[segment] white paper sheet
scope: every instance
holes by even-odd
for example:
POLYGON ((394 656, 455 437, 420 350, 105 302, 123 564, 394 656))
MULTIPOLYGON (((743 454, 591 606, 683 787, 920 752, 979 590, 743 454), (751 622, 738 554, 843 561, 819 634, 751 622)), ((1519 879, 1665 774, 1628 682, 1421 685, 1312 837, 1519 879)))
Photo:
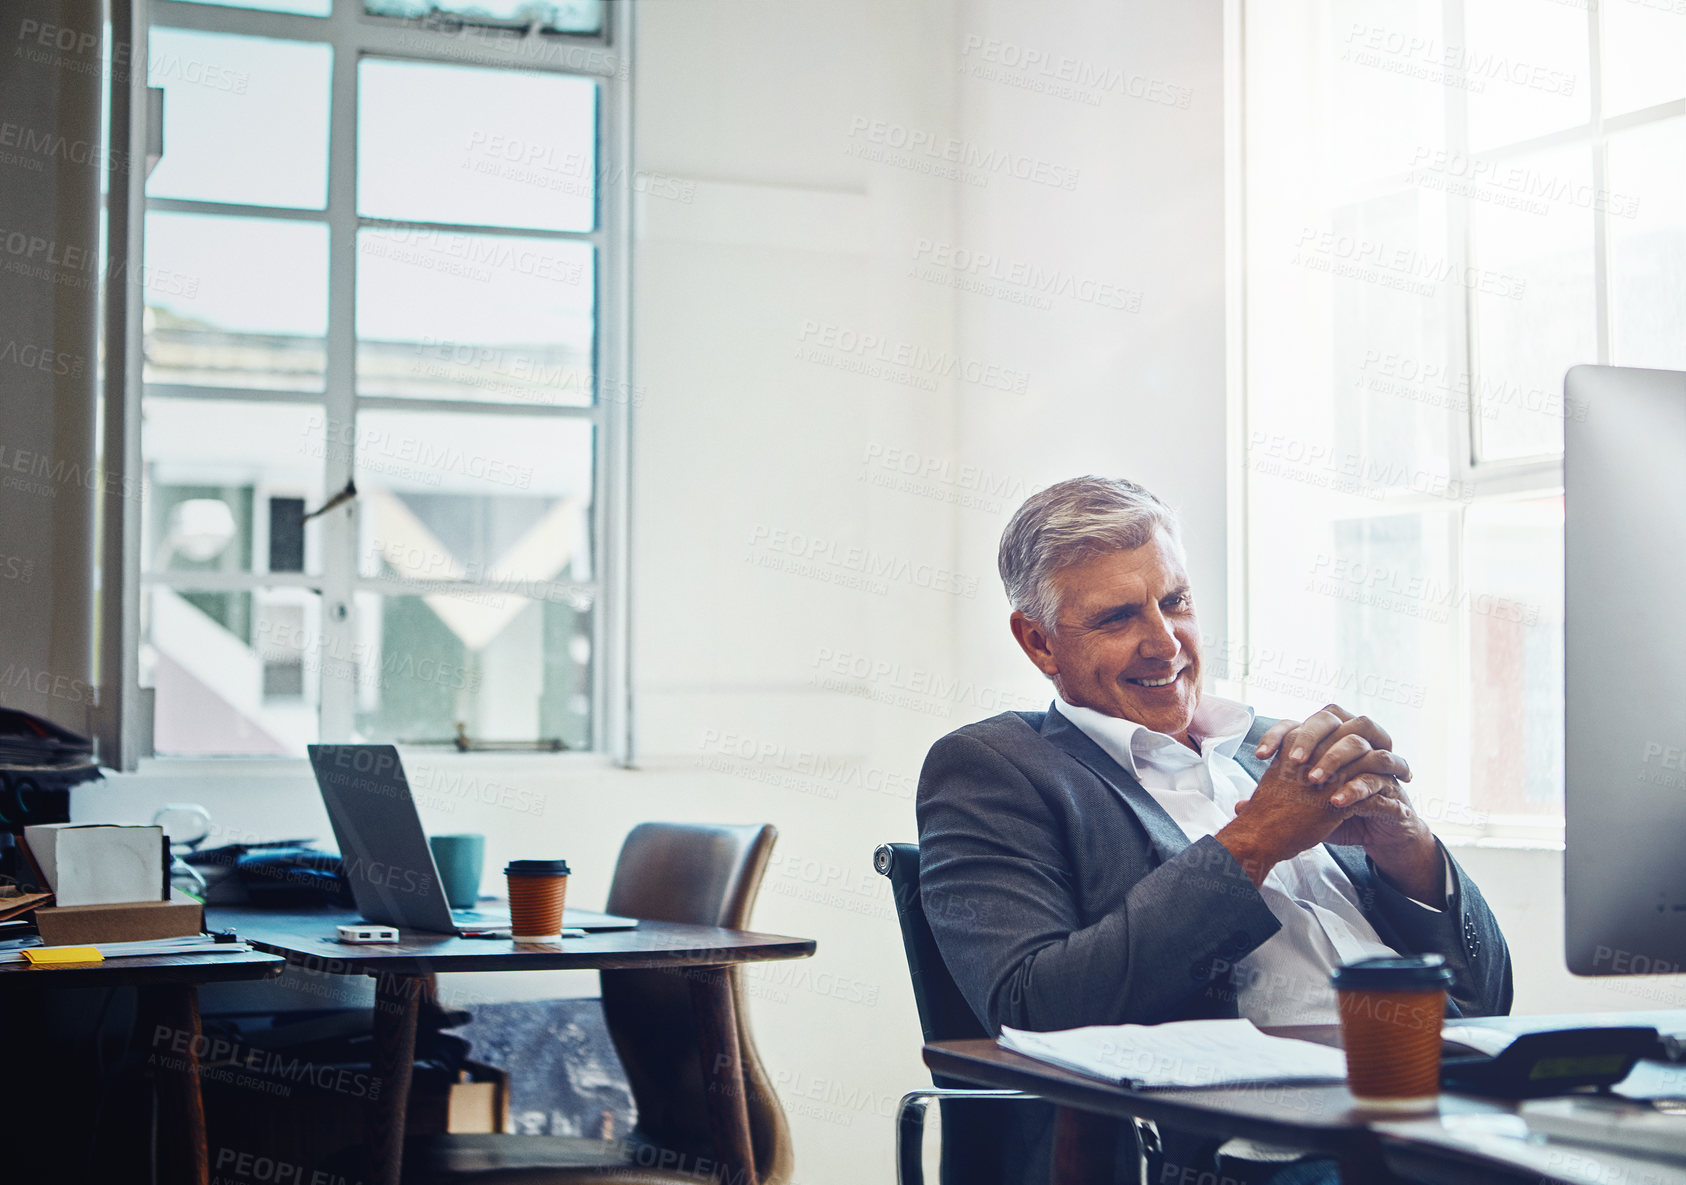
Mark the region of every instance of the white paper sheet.
POLYGON ((1336 1082, 1345 1080, 1344 1054, 1338 1049, 1300 1040, 1265 1035, 1246 1019, 1216 1019, 1145 1025, 1096 1026, 1053 1032, 1027 1032, 1004 1027, 998 1043, 1010 1050, 1085 1074, 1138 1088, 1189 1088, 1251 1083, 1336 1082))

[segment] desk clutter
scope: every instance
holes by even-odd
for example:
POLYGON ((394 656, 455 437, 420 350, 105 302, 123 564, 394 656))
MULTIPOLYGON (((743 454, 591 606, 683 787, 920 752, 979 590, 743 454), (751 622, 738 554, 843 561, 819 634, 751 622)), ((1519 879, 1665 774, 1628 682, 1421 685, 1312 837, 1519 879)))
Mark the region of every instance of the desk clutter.
POLYGON ((22 848, 32 873, 31 882, 7 886, 12 892, 0 896, 0 910, 14 900, 13 914, 31 911, 42 943, 50 947, 197 937, 203 930, 203 904, 170 886, 170 847, 161 826, 54 823, 25 827, 22 848))

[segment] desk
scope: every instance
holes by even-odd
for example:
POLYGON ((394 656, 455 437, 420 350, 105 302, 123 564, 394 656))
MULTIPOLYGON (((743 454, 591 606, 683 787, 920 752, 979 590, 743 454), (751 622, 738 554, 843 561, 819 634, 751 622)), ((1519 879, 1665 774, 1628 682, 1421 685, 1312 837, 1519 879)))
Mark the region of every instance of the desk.
POLYGON ((520 970, 693 969, 687 978, 697 1019, 703 1066, 715 1067, 715 1080, 709 1093, 717 1155, 732 1180, 756 1185, 736 1013, 728 978, 732 964, 808 957, 815 951, 815 941, 712 927, 645 921, 632 930, 598 932, 544 946, 407 931, 398 944, 345 946, 332 937, 338 924, 358 921, 355 913, 328 911, 296 912, 221 908, 214 910, 214 925, 235 927, 243 939, 309 973, 368 976, 375 978, 373 1074, 385 1085, 368 1111, 369 1181, 398 1185, 401 1171, 405 1121, 420 1005, 436 973, 520 970))
MULTIPOLYGON (((1110 1147, 1110 1140, 1096 1139, 1094 1116, 1138 1118, 1219 1139, 1236 1136, 1297 1146, 1340 1160, 1342 1180, 1350 1185, 1380 1185, 1397 1180, 1385 1167, 1380 1141, 1357 1111, 1344 1084, 1297 1084, 1236 1088, 1138 1092, 1016 1054, 985 1038, 934 1043, 924 1047, 924 1059, 933 1072, 984 1086, 1022 1090, 1054 1102, 1059 1108, 1055 1141, 1056 1185, 1088 1185, 1089 1181, 1112 1180, 1110 1166, 1088 1160, 1079 1144, 1110 1147)), ((1506 1108, 1481 1101, 1449 1098, 1442 1103, 1456 1110, 1505 1112, 1506 1108)))
POLYGON ((174 1121, 181 1139, 161 1141, 164 1159, 160 1179, 208 1185, 209 1165, 199 1061, 202 1039, 196 989, 199 984, 275 978, 282 972, 283 959, 256 951, 218 954, 182 954, 130 957, 93 963, 40 966, 10 963, 0 965, 0 990, 8 1008, 23 993, 57 989, 136 987, 140 993, 136 1029, 150 1041, 163 1028, 175 1035, 165 1049, 153 1049, 160 1060, 161 1112, 174 1121))
MULTIPOLYGON (((1111 1166, 1092 1159, 1096 1147, 1110 1148, 1110 1138, 1096 1131, 1096 1116, 1143 1119, 1216 1138, 1235 1136, 1298 1146, 1338 1160, 1345 1185, 1386 1185, 1406 1179, 1442 1185, 1489 1185, 1498 1181, 1523 1185, 1686 1185, 1686 1166, 1560 1143, 1526 1142, 1514 1135, 1521 1121, 1512 1102, 1443 1093, 1437 1114, 1415 1118, 1383 1118, 1359 1112, 1344 1084, 1296 1084, 1239 1088, 1137 1092, 1010 1052, 985 1039, 933 1043, 924 1047, 924 1059, 933 1072, 983 1086, 1017 1089, 1046 1098, 1058 1105, 1054 1185, 1082 1185, 1112 1178, 1111 1166)), ((1337 1045, 1339 1031, 1333 1026, 1268 1028, 1272 1033, 1337 1045)), ((1513 1018, 1516 1028, 1539 1018, 1513 1018)))

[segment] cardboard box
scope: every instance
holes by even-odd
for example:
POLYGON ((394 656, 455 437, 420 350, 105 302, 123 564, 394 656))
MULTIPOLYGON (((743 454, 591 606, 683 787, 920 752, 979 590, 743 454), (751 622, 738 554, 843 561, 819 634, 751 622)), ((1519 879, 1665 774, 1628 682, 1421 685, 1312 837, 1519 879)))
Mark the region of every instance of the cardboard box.
POLYGON ((131 941, 197 935, 203 930, 203 905, 191 899, 102 905, 88 905, 39 908, 34 915, 43 942, 48 945, 72 945, 107 942, 131 941))

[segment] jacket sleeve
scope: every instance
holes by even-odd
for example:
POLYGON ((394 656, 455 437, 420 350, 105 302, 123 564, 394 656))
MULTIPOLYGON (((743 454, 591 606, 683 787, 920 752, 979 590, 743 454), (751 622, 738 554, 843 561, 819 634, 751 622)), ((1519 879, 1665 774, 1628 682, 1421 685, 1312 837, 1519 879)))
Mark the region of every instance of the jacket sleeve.
MULTIPOLYGON (((962 993, 989 1032, 1004 1026, 1043 1031, 1094 1024, 1153 1023, 1183 1015, 1208 991, 1229 994, 1228 968, 1276 932, 1280 924, 1226 848, 1209 836, 1150 871, 1144 854, 1118 853, 1118 859, 1142 859, 1144 874, 1129 890, 1121 907, 1084 923, 1066 827, 1032 779, 1003 753, 977 736, 956 732, 936 743, 922 770, 918 797, 922 901, 939 948, 962 993)), ((1233 1015, 1233 1005, 1211 1004, 1193 1010, 1208 1015, 1233 1015)))
POLYGON ((1375 906, 1413 953, 1441 953, 1456 977, 1448 995, 1461 1016, 1505 1015, 1510 1011, 1513 994, 1512 972, 1506 939, 1478 887, 1437 838, 1453 886, 1444 910, 1428 910, 1401 892, 1369 862, 1375 888, 1375 906))

